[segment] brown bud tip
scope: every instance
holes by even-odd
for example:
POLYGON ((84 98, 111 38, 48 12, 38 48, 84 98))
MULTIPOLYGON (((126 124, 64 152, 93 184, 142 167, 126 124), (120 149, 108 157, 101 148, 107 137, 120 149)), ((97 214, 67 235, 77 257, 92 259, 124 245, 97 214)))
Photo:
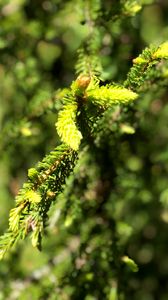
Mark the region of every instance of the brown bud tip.
POLYGON ((85 90, 88 86, 91 80, 91 78, 90 77, 85 75, 82 75, 78 77, 76 81, 77 84, 79 89, 85 90))

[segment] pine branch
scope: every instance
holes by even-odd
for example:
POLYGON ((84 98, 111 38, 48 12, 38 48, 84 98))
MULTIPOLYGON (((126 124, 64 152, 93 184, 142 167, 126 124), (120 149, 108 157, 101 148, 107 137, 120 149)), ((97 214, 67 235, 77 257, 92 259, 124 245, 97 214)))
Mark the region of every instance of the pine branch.
POLYGON ((83 17, 85 25, 88 31, 88 33, 86 37, 78 51, 78 59, 75 67, 76 69, 76 73, 82 75, 96 76, 100 76, 102 72, 102 68, 101 63, 99 52, 101 44, 101 31, 99 27, 97 26, 97 22, 101 14, 101 1, 99 0, 87 0, 82 3, 83 7, 84 17, 83 17))
MULTIPOLYGON (((80 75, 72 84, 66 95, 65 94, 63 100, 64 105, 58 116, 58 120, 56 126, 59 135, 64 144, 58 147, 43 159, 43 161, 38 163, 37 167, 29 169, 28 174, 29 181, 24 184, 17 197, 16 198, 16 207, 10 211, 9 226, 9 231, 5 235, 1 237, 1 259, 11 246, 16 243, 16 240, 23 239, 27 236, 29 232, 32 232, 31 241, 32 239, 32 245, 39 248, 41 247, 41 235, 47 219, 47 213, 52 202, 60 191, 61 191, 66 179, 72 170, 76 159, 76 151, 78 150, 82 137, 85 132, 81 132, 80 127, 82 120, 80 120, 80 115, 91 103, 101 108, 106 109, 116 104, 127 103, 136 99, 138 95, 130 90, 117 86, 105 86, 99 87, 99 81, 94 77, 84 76, 80 75)), ((84 114, 86 119, 84 121, 85 125, 89 120, 90 114, 89 109, 86 109, 88 115, 84 114)), ((100 118, 101 114, 98 117, 95 113, 95 117, 100 118)), ((86 130, 84 127, 82 130, 86 130)))
POLYGON ((78 150, 82 139, 83 133, 85 136, 85 132, 81 132, 80 124, 87 121, 86 118, 93 117, 98 118, 101 116, 100 109, 99 112, 99 117, 96 110, 94 113, 92 109, 92 117, 90 114, 89 105, 92 104, 102 109, 102 113, 106 109, 114 105, 119 104, 126 104, 136 99, 138 95, 130 90, 125 88, 121 86, 113 85, 108 85, 99 87, 99 81, 94 79, 96 77, 91 78, 87 76, 80 75, 75 82, 73 82, 71 86, 71 90, 69 93, 69 97, 68 104, 66 104, 60 112, 58 116, 58 120, 56 124, 56 128, 59 135, 63 143, 65 143, 73 149, 78 150), (81 120, 84 109, 87 113, 87 117, 85 114, 85 120, 81 120))
POLYGON ((32 232, 31 238, 33 247, 41 248, 41 235, 47 219, 47 213, 52 202, 61 190, 66 178, 68 177, 73 168, 76 158, 76 150, 78 150, 82 137, 82 132, 78 129, 79 123, 79 115, 82 111, 83 105, 87 106, 90 102, 99 107, 106 109, 116 104, 127 103, 136 99, 138 95, 130 90, 117 86, 98 86, 99 81, 94 78, 96 77, 91 78, 87 76, 80 76, 72 83, 71 88, 63 100, 64 105, 58 116, 58 120, 56 126, 58 133, 65 144, 58 147, 43 159, 43 161, 38 163, 37 167, 29 169, 28 174, 29 181, 24 184, 17 197, 16 198, 16 207, 10 211, 9 226, 9 230, 5 235, 1 237, 1 259, 4 255, 17 240, 25 238, 29 232, 32 232))
POLYGON ((110 86, 103 86, 99 88, 97 88, 93 90, 89 90, 87 93, 87 99, 95 104, 103 107, 107 109, 109 107, 113 105, 118 104, 126 103, 130 102, 134 100, 138 97, 138 95, 130 90, 122 87, 123 86, 115 86, 117 85, 112 86, 108 85, 110 86))
POLYGON ((74 102, 74 104, 69 104, 64 107, 63 110, 61 110, 58 116, 58 120, 56 124, 56 127, 58 134, 63 142, 70 146, 72 149, 76 150, 78 149, 82 138, 82 134, 81 133, 78 129, 76 125, 76 122, 77 106, 74 102))
POLYGON ((61 192, 66 179, 73 169, 77 156, 76 152, 63 144, 57 148, 44 158, 42 162, 38 163, 37 168, 31 168, 28 172, 28 182, 24 184, 17 197, 16 198, 16 207, 10 211, 9 226, 9 231, 0 238, 0 258, 2 258, 7 251, 20 239, 24 239, 32 231, 31 239, 33 247, 41 248, 41 235, 46 223, 48 211, 52 202, 56 200, 56 196, 61 192))
MULTIPOLYGON (((168 59, 168 42, 165 42, 158 47, 154 47, 154 46, 145 49, 138 57, 133 60, 133 66, 128 74, 127 79, 124 84, 126 88, 127 87, 132 89, 135 91, 144 90, 143 84, 144 84, 147 79, 147 81, 154 80, 154 78, 158 76, 157 71, 156 74, 151 71, 155 68, 155 69, 162 59, 168 59)), ((164 78, 159 78, 162 79, 164 78)))

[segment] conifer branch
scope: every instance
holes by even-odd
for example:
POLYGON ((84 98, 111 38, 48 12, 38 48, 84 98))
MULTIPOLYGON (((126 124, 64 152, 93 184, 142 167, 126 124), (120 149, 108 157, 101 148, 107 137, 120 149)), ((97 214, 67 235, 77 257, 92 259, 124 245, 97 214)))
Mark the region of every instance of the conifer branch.
MULTIPOLYGON (((78 150, 80 144, 82 139, 83 133, 80 128, 80 124, 82 121, 80 122, 80 115, 82 115, 82 111, 86 108, 88 114, 84 117, 89 119, 90 112, 88 108, 90 103, 91 103, 101 109, 103 109, 102 112, 106 109, 114 105, 119 104, 126 104, 136 99, 139 96, 134 92, 121 86, 113 85, 108 85, 99 87, 99 81, 95 80, 95 77, 91 78, 87 76, 80 75, 77 80, 73 82, 71 86, 71 90, 69 93, 69 102, 63 108, 60 112, 58 116, 58 120, 56 124, 56 128, 61 140, 75 150, 78 150)), ((96 116, 96 111, 94 114, 93 111, 91 117, 96 116)), ((88 120, 83 120, 85 123, 88 120)), ((100 115, 96 117, 100 117, 100 115)))
POLYGON ((93 103, 103 107, 107 109, 109 107, 113 105, 118 104, 127 103, 136 99, 138 96, 137 94, 128 89, 124 88, 123 87, 114 85, 115 86, 105 85, 107 86, 102 86, 99 88, 93 90, 89 90, 87 93, 87 99, 93 102, 93 103))
MULTIPOLYGON (((165 290, 156 289, 155 284, 165 277, 161 269, 164 264, 164 257, 159 263, 160 274, 154 279, 152 266, 157 264, 152 245, 165 241, 164 235, 158 242, 157 231, 164 229, 168 220, 167 211, 168 193, 165 175, 168 154, 166 150, 167 100, 165 91, 168 81, 168 42, 147 48, 133 61, 133 65, 124 84, 122 80, 128 69, 128 64, 120 65, 145 43, 151 42, 150 31, 155 34, 155 28, 144 30, 152 18, 144 12, 141 17, 133 18, 145 4, 155 3, 155 0, 88 0, 42 1, 39 6, 35 1, 10 1, 0 4, 2 19, 2 39, 0 45, 2 62, 0 66, 0 84, 5 105, 0 112, 0 118, 6 124, 0 134, 1 144, 5 160, 2 164, 2 201, 10 199, 9 191, 16 195, 18 181, 14 178, 10 178, 10 170, 13 176, 22 170, 21 165, 30 149, 27 145, 32 143, 36 153, 28 159, 33 160, 40 149, 54 122, 59 137, 62 144, 49 153, 36 167, 28 169, 28 180, 23 185, 15 199, 15 207, 9 211, 9 228, 0 239, 0 259, 22 240, 29 236, 32 246, 40 250, 42 239, 48 225, 47 233, 57 235, 53 240, 48 236, 44 251, 40 258, 47 260, 43 269, 36 266, 36 252, 31 256, 33 271, 32 275, 26 275, 26 265, 22 260, 17 267, 17 262, 20 257, 24 260, 31 255, 31 247, 24 247, 2 264, 1 276, 8 274, 7 283, 1 286, 0 298, 20 299, 34 295, 39 299, 106 299, 111 300, 126 299, 130 297, 148 298, 149 293, 162 296, 165 290), (6 149, 11 145, 12 149, 21 140, 20 155, 15 161, 6 149), (76 55, 75 65, 77 77, 68 88, 60 89, 52 96, 51 91, 67 84, 71 80, 76 55), (148 266, 145 273, 134 281, 132 273, 138 271, 138 264, 148 266), (143 285, 139 294, 138 288, 146 279, 150 279, 150 287, 143 285), (22 271, 22 280, 11 279, 22 271), (143 240, 138 238, 139 232, 143 232, 143 240), (159 198, 163 205, 163 210, 159 208, 159 198), (14 265, 14 272, 12 276, 8 275, 14 265), (143 23, 142 28, 138 27, 140 19, 143 23), (14 121, 7 122, 10 115, 14 121), (119 83, 112 83, 115 77, 119 83), (53 214, 49 222, 47 217, 53 214), (103 78, 110 81, 103 83, 103 78), (102 65, 107 66, 103 71, 102 65), (45 127, 45 134, 41 131, 45 127), (136 101, 139 96, 141 101, 136 101)), ((151 7, 163 33, 158 39, 164 39, 165 32, 161 20, 162 4, 157 0, 160 12, 155 13, 156 7, 151 7)), ((0 215, 7 210, 6 203, 0 215)), ((161 250, 158 246, 157 253, 161 250)))
POLYGON ((41 235, 47 219, 47 213, 52 202, 61 190, 65 180, 72 170, 75 162, 77 153, 82 137, 83 132, 78 129, 79 123, 79 114, 82 113, 83 105, 87 107, 91 103, 101 108, 106 109, 116 104, 127 103, 136 99, 138 95, 130 90, 127 89, 120 86, 98 86, 99 81, 89 77, 80 75, 72 84, 66 95, 64 96, 63 101, 64 105, 58 116, 58 120, 56 126, 58 133, 64 144, 58 147, 37 164, 37 167, 29 169, 28 174, 28 181, 19 192, 16 198, 16 207, 10 210, 9 225, 9 230, 5 235, 1 237, 1 259, 6 252, 17 240, 25 238, 29 232, 32 232, 31 238, 33 247, 41 248, 41 235))
POLYGON ((33 247, 41 248, 41 235, 47 220, 47 214, 51 204, 62 189, 66 179, 73 169, 77 155, 75 151, 63 144, 57 148, 44 158, 42 162, 38 163, 36 168, 29 169, 28 174, 28 182, 24 184, 22 189, 19 192, 16 198, 16 207, 10 210, 9 225, 9 231, 0 238, 0 258, 2 258, 7 251, 20 239, 24 239, 31 231, 32 233, 31 238, 33 247))
POLYGON ((165 42, 158 47, 152 46, 150 48, 146 48, 138 57, 133 60, 133 65, 129 72, 127 76, 127 79, 124 84, 126 88, 127 87, 132 89, 135 91, 143 90, 145 89, 143 86, 144 82, 147 81, 154 80, 155 77, 159 77, 157 73, 151 72, 154 67, 156 70, 156 67, 162 59, 168 59, 168 42, 165 42))
POLYGON ((77 109, 77 105, 75 104, 68 104, 70 105, 66 105, 60 112, 58 116, 58 120, 56 124, 56 128, 59 135, 62 141, 71 147, 72 149, 77 150, 78 150, 82 137, 82 135, 80 131, 77 128, 75 120, 76 120, 77 109))
POLYGON ((85 25, 88 30, 88 34, 82 45, 78 50, 78 59, 75 67, 76 69, 76 73, 82 75, 96 76, 100 76, 102 69, 101 63, 99 55, 98 55, 101 44, 101 34, 100 29, 96 24, 97 21, 100 16, 101 8, 101 1, 99 0, 87 0, 83 3, 84 19, 85 25))

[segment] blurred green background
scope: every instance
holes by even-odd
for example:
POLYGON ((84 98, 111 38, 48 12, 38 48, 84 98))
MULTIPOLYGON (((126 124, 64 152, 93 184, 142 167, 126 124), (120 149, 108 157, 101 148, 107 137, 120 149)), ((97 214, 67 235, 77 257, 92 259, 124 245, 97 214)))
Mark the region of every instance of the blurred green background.
MULTIPOLYGON (((8 225, 8 210, 14 206, 14 198, 22 184, 26 180, 27 170, 58 144, 59 140, 54 125, 60 105, 59 99, 55 102, 55 90, 67 87, 75 77, 74 67, 77 60, 77 50, 87 35, 87 31, 82 22, 82 11, 76 1, 9 0, 0 0, 0 139, 0 234, 4 232, 8 225)), ((114 212, 121 248, 125 248, 125 253, 134 259, 139 266, 139 273, 125 273, 124 281, 126 296, 122 299, 147 300, 168 300, 168 294, 168 180, 168 114, 167 91, 149 90, 136 106, 137 130, 134 138, 129 136, 122 141, 122 146, 116 167, 115 192, 111 194, 105 208, 109 214, 114 212)), ((74 228, 67 230, 64 225, 61 229, 57 225, 57 220, 59 216, 59 206, 52 208, 43 248, 43 253, 33 249, 28 240, 20 245, 13 253, 0 263, 0 299, 21 300, 37 299, 64 300, 70 299, 89 300, 103 299, 116 300, 113 295, 114 287, 109 291, 103 291, 102 295, 109 295, 100 297, 86 287, 83 292, 74 292, 76 279, 70 258, 78 247, 79 240, 75 234, 74 228), (67 280, 65 274, 71 273, 71 282, 67 280)), ((102 47, 100 53, 100 57, 103 67, 103 78, 107 81, 123 82, 134 58, 147 46, 153 43, 157 45, 168 39, 168 1, 159 1, 145 0, 140 2, 146 6, 135 16, 108 22, 107 33, 102 28, 102 47)), ((95 161, 85 159, 84 164, 89 166, 92 162, 92 171, 84 170, 84 175, 79 173, 79 178, 86 175, 90 184, 86 187, 85 196, 89 204, 83 206, 84 212, 91 208, 94 216, 97 212, 92 200, 95 187, 99 183, 96 178, 97 168, 95 161)), ((100 228, 99 221, 95 218, 100 234, 93 243, 98 243, 104 264, 108 255, 108 246, 102 242, 106 231, 108 241, 109 228, 104 225, 100 228)), ((92 220, 85 216, 86 220, 79 218, 82 233, 89 239, 89 230, 93 227, 92 220)), ((80 274, 78 283, 80 287, 88 280, 88 287, 93 287, 92 281, 93 273, 84 269, 85 279, 81 279, 80 274)), ((81 258, 76 262, 78 270, 83 263, 81 258)), ((104 1, 104 6, 112 5, 114 1, 104 1)), ((83 183, 78 179, 79 190, 83 183)), ((117 145, 116 150, 120 149, 121 145, 117 145)))

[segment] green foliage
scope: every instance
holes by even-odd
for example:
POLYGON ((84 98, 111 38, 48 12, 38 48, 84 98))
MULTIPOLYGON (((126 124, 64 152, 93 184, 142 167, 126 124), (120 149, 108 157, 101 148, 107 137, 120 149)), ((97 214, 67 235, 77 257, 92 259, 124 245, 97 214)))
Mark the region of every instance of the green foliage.
POLYGON ((135 100, 138 96, 137 94, 125 88, 117 86, 103 86, 99 87, 94 78, 90 79, 90 77, 84 76, 81 75, 76 81, 72 83, 71 88, 71 95, 70 92, 67 96, 67 100, 68 104, 64 106, 62 110, 58 113, 58 120, 56 124, 56 128, 59 136, 60 136, 61 140, 73 149, 78 150, 82 137, 82 133, 78 130, 77 125, 77 115, 80 114, 81 105, 87 106, 87 103, 90 102, 99 107, 106 109, 111 106, 115 104, 120 104, 135 100))
POLYGON ((87 99, 91 101, 93 101, 93 103, 101 106, 107 108, 111 106, 111 105, 123 103, 128 103, 131 101, 135 100, 138 96, 138 95, 130 90, 124 88, 119 86, 103 86, 99 88, 96 88, 98 89, 88 91, 87 95, 87 99))
POLYGON ((157 47, 146 48, 142 53, 142 54, 133 60, 134 64, 130 71, 128 75, 128 77, 125 83, 125 86, 129 87, 135 90, 146 90, 144 89, 148 87, 143 83, 146 81, 152 83, 153 80, 153 83, 156 76, 158 81, 159 80, 163 80, 164 78, 164 73, 159 74, 159 72, 151 72, 154 66, 156 70, 156 65, 159 64, 161 59, 167 59, 168 57, 168 42, 166 42, 157 47), (160 74, 160 79, 159 77, 160 74))
POLYGON ((75 150, 78 150, 82 136, 81 132, 78 130, 76 125, 75 122, 77 111, 77 105, 73 104, 67 104, 59 114, 58 116, 58 120, 56 124, 57 131, 62 141, 75 150))
POLYGON ((39 162, 36 169, 32 168, 28 171, 28 175, 29 179, 27 183, 24 183, 23 188, 19 192, 16 198, 16 208, 11 209, 9 219, 9 232, 3 236, 1 240, 0 257, 2 258, 6 252, 19 238, 24 239, 28 233, 32 232, 31 239, 33 246, 41 248, 41 234, 44 226, 46 222, 47 214, 49 208, 53 200, 62 189, 62 187, 65 182, 65 178, 68 176, 72 169, 76 156, 73 151, 63 144, 58 147, 43 159, 42 162, 39 162))
POLYGON ((162 1, 145 0, 141 1, 128 0, 112 1, 91 0, 63 1, 58 0, 48 1, 19 1, 3 0, 0 4, 0 85, 2 104, 0 110, 0 147, 2 160, 0 164, 0 201, 2 208, 0 212, 1 223, 0 252, 1 263, 0 274, 0 299, 91 300, 105 299, 110 300, 143 300, 167 299, 167 229, 168 217, 167 162, 168 157, 167 146, 168 104, 167 106, 168 62, 167 21, 168 5, 162 1), (9 225, 6 224, 9 211, 9 225))

